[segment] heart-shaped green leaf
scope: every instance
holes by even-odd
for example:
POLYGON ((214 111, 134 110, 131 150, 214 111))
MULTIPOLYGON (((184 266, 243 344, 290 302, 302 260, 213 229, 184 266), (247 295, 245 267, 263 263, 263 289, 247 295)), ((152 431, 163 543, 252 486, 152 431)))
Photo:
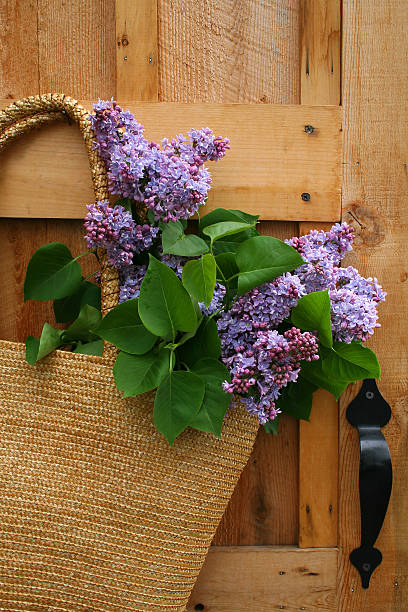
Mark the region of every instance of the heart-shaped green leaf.
POLYGON ((202 230, 203 234, 207 235, 210 239, 212 243, 224 237, 242 232, 250 229, 254 226, 247 223, 230 221, 228 222, 222 222, 211 225, 206 227, 202 230))
POLYGON ((327 350, 322 353, 322 371, 327 377, 345 380, 352 382, 368 378, 380 378, 381 374, 380 366, 377 357, 373 351, 357 342, 352 342, 348 344, 340 342, 335 342, 331 350, 327 350))
POLYGON ((61 338, 63 331, 54 329, 50 324, 46 322, 43 327, 40 339, 29 335, 26 340, 26 361, 31 365, 33 365, 56 349, 63 345, 61 338))
POLYGON ((124 397, 134 396, 151 390, 157 387, 169 372, 171 352, 166 349, 162 349, 158 352, 151 351, 143 355, 131 355, 124 352, 120 352, 116 359, 113 370, 115 381, 118 389, 124 393, 124 397))
POLYGON ((170 222, 166 224, 162 223, 162 243, 163 253, 190 257, 197 256, 208 252, 209 248, 206 242, 198 236, 194 234, 184 234, 183 226, 180 221, 175 222, 170 222))
POLYGON ((211 302, 213 297, 216 279, 216 265, 214 257, 210 254, 206 254, 197 260, 188 261, 183 268, 182 279, 183 284, 191 296, 199 302, 203 302, 207 308, 211 302))
POLYGON ((85 343, 79 342, 73 352, 76 353, 85 354, 89 355, 102 356, 103 352, 103 340, 96 340, 89 342, 85 343))
POLYGON ((197 316, 190 296, 174 272, 167 266, 149 254, 149 266, 141 285, 139 299, 139 315, 145 327, 154 335, 171 338, 174 342, 177 331, 195 331, 197 324, 197 316))
POLYGON ((310 415, 312 408, 313 398, 313 394, 317 389, 316 385, 313 384, 304 379, 300 378, 296 382, 292 382, 282 389, 279 397, 276 402, 276 407, 280 409, 283 413, 287 414, 297 419, 309 420, 310 415))
POLYGON ((67 330, 63 332, 63 340, 67 342, 71 340, 75 341, 78 340, 85 342, 93 341, 98 339, 95 333, 96 328, 98 327, 101 320, 101 312, 88 304, 85 304, 82 308, 76 320, 69 326, 67 330))
POLYGON ((140 318, 138 310, 138 299, 136 298, 124 302, 113 309, 104 317, 95 331, 100 336, 117 347, 121 350, 131 354, 141 355, 151 350, 156 342, 158 338, 147 330, 144 326, 140 318))
POLYGON ((294 248, 275 238, 268 236, 257 236, 243 242, 238 248, 236 261, 240 271, 238 282, 238 292, 241 295, 253 288, 271 280, 282 274, 294 270, 305 262, 294 248))
POLYGON ((82 280, 81 267, 77 261, 73 258, 69 249, 62 243, 55 242, 40 247, 34 254, 30 260, 27 269, 24 287, 24 299, 45 300, 63 298, 76 292, 80 285, 82 280))
POLYGON ((218 208, 211 211, 204 216, 200 218, 200 227, 201 231, 208 226, 223 222, 236 222, 245 223, 254 226, 258 220, 259 216, 251 215, 239 210, 218 208))
POLYGON ((157 389, 154 406, 154 422, 157 428, 167 439, 171 446, 179 434, 183 431, 198 412, 202 403, 205 391, 205 383, 201 378, 192 372, 178 371, 173 371, 166 376, 157 389))
POLYGON ((319 339, 322 344, 330 349, 333 345, 330 308, 331 310, 330 298, 327 290, 310 293, 299 299, 297 306, 292 309, 291 316, 291 320, 294 325, 303 330, 314 331, 318 332, 319 339))
POLYGON ((177 349, 177 357, 179 361, 186 364, 191 367, 198 361, 204 357, 209 357, 217 359, 221 356, 221 345, 217 325, 214 319, 210 319, 205 317, 199 327, 194 337, 190 339, 177 349))

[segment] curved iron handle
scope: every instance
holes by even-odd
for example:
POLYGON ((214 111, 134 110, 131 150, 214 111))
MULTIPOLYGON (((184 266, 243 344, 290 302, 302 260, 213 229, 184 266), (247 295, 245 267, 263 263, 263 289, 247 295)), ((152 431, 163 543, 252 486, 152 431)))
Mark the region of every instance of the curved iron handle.
POLYGON ((380 429, 387 424, 391 416, 391 409, 380 393, 374 379, 365 379, 359 393, 348 407, 346 415, 349 423, 358 429, 360 440, 360 463, 359 482, 361 517, 361 546, 353 550, 350 555, 350 560, 360 573, 363 588, 368 588, 371 576, 382 560, 382 554, 374 545, 382 526, 387 510, 392 487, 392 463, 387 443, 380 429))

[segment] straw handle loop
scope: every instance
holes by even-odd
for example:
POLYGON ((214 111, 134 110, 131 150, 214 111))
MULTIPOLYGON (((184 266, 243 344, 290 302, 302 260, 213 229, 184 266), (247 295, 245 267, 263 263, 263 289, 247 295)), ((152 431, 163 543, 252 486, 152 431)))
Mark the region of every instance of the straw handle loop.
MULTIPOLYGON (((107 200, 109 196, 107 172, 103 161, 93 146, 94 136, 89 118, 89 111, 80 105, 78 101, 63 94, 46 94, 30 97, 14 102, 0 112, 0 153, 6 145, 26 133, 55 121, 68 121, 77 124, 84 139, 87 150, 95 197, 96 201, 107 200)), ((101 287, 102 291, 101 302, 102 316, 118 304, 119 294, 119 286, 117 270, 108 265, 105 251, 100 249, 99 254, 102 268, 101 273, 101 287)), ((113 347, 104 344, 104 356, 114 352, 113 347)))

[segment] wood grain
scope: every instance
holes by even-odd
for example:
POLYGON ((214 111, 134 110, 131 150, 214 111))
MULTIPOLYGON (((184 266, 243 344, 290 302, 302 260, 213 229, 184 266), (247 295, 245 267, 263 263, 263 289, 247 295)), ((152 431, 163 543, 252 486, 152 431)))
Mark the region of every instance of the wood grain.
POLYGON ((0 97, 11 98, 22 97, 39 93, 38 37, 37 24, 37 0, 15 0, 12 2, 0 1, 0 97))
POLYGON ((301 5, 301 99, 302 103, 315 104, 340 104, 341 94, 341 4, 340 0, 302 0, 301 5))
POLYGON ((377 353, 383 369, 379 389, 393 409, 393 418, 383 431, 389 445, 393 463, 394 481, 390 506, 377 546, 383 552, 383 562, 374 573, 368 590, 362 590, 359 575, 348 559, 349 552, 360 544, 360 523, 358 493, 359 447, 356 432, 345 420, 345 409, 356 390, 351 388, 341 401, 340 436, 340 518, 341 571, 339 580, 341 591, 339 610, 346 612, 365 610, 372 612, 402 611, 407 609, 408 595, 408 500, 406 492, 406 479, 408 468, 408 412, 407 408, 408 368, 408 284, 407 255, 408 215, 407 211, 408 185, 407 174, 408 152, 408 65, 404 60, 408 51, 408 8, 404 1, 380 0, 364 3, 353 0, 343 0, 343 99, 345 118, 343 217, 355 226, 357 233, 354 252, 345 263, 357 266, 363 275, 376 275, 388 293, 386 302, 378 307, 381 326, 369 344, 377 353))
POLYGON ((38 0, 39 77, 40 93, 61 92, 76 98, 96 99, 100 97, 105 99, 115 95, 115 19, 114 4, 112 0, 93 0, 89 2, 82 0, 38 0))
MULTIPOLYGON (((262 219, 337 221, 340 215, 341 136, 341 113, 338 107, 283 106, 279 105, 155 104, 130 104, 126 105, 145 126, 147 136, 154 140, 188 131, 192 126, 210 125, 216 133, 227 134, 231 142, 231 150, 223 160, 216 164, 209 164, 213 178, 213 185, 209 195, 207 210, 218 207, 237 208, 260 214, 262 219), (316 127, 316 134, 305 134, 304 126, 310 123, 316 127), (300 195, 307 191, 312 198, 307 202, 303 201, 300 195), (242 124, 251 126, 250 132, 242 130, 242 124), (265 134, 271 134, 274 138, 265 138, 265 134)), ((49 127, 14 144, 2 157, 2 172, 0 180, 0 215, 51 218, 79 218, 83 216, 85 202, 90 201, 86 178, 87 169, 82 145, 78 134, 65 125, 49 127), (62 164, 65 172, 59 172, 62 164)), ((90 108, 91 102, 83 102, 86 107, 90 108)))
POLYGON ((272 547, 213 547, 210 551, 189 601, 186 611, 203 610, 210 612, 268 612, 281 609, 292 612, 303 610, 335 611, 336 607, 335 599, 338 549, 304 549, 272 547))
MULTIPOLYGON (((165 101, 195 103, 205 102, 299 104, 299 11, 298 0, 277 0, 262 2, 255 0, 206 0, 202 3, 191 0, 158 0, 159 46, 159 99, 165 101)), ((220 525, 215 540, 218 545, 253 543, 294 544, 297 540, 298 512, 298 424, 290 419, 283 419, 281 435, 277 438, 260 433, 251 458, 220 525)), ((297 234, 297 223, 263 221, 260 231, 283 238, 297 234)), ((245 136, 251 132, 251 124, 242 124, 240 128, 245 136)), ((234 579, 225 585, 226 590, 233 591, 236 583, 234 579)), ((248 586, 249 599, 253 597, 253 590, 248 586)), ((221 133, 230 136, 220 125, 221 133)), ((261 142, 266 141, 263 133, 261 142)))
MULTIPOLYGON (((304 547, 336 546, 338 538, 338 404, 334 397, 323 389, 314 394, 313 406, 310 423, 300 421, 299 438, 299 546, 304 547)), ((301 0, 301 104, 339 104, 341 84, 341 42, 340 38, 341 26, 341 0, 301 0)), ((331 225, 300 223, 299 230, 301 236, 313 229, 328 230, 331 225)))
POLYGON ((157 20, 157 0, 116 0, 116 96, 118 100, 146 101, 153 102, 158 101, 158 43, 157 20))
POLYGON ((193 0, 159 0, 159 78, 160 100, 178 102, 271 103, 292 104, 299 102, 299 19, 298 0, 207 0, 200 2, 193 0))

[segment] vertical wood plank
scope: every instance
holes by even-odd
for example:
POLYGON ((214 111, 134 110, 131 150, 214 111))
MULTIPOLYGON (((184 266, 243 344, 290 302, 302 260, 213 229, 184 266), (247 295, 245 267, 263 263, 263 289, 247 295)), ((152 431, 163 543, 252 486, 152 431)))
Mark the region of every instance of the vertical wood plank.
POLYGON ((302 0, 301 43, 301 104, 332 105, 340 105, 341 92, 341 0, 302 0))
POLYGON ((157 0, 116 0, 116 97, 122 101, 158 101, 158 51, 157 28, 157 0))
MULTIPOLYGON (((159 56, 159 97, 161 101, 192 102, 258 103, 299 104, 299 0, 278 0, 263 2, 256 0, 203 0, 158 0, 159 56)), ((287 419, 282 429, 282 438, 261 433, 250 460, 217 532, 215 543, 221 546, 248 544, 298 544, 298 470, 297 465, 298 443, 297 422, 287 419)), ((263 231, 282 238, 297 234, 297 223, 268 223, 263 225, 263 231)), ((244 125, 242 130, 250 130, 250 126, 244 125)))
POLYGON ((343 0, 343 100, 345 117, 344 134, 344 166, 343 217, 354 224, 357 234, 355 251, 347 258, 347 264, 354 265, 366 276, 376 276, 388 293, 386 303, 379 305, 380 327, 369 344, 378 355, 383 370, 379 388, 391 406, 393 413, 392 419, 383 431, 389 445, 393 463, 394 479, 390 505, 377 545, 383 555, 383 563, 374 571, 369 590, 362 590, 359 575, 349 561, 349 552, 360 544, 360 523, 358 486, 359 454, 358 436, 345 417, 346 407, 357 391, 352 385, 341 401, 340 436, 340 590, 340 611, 400 612, 407 609, 408 595, 408 501, 406 484, 408 469, 408 291, 407 246, 408 224, 407 204, 408 194, 408 126, 406 118, 408 111, 408 65, 405 60, 408 52, 408 7, 404 0, 373 0, 367 3, 356 0, 343 0))
POLYGON ((39 62, 38 53, 37 0, 15 0, 11 2, 5 1, 0 2, 0 97, 11 98, 23 97, 39 93, 39 62))
POLYGON ((115 33, 114 24, 115 17, 113 0, 94 0, 87 2, 80 0, 38 0, 39 71, 41 93, 52 92, 61 92, 76 98, 85 99, 109 98, 115 94, 115 33))
POLYGON ((295 104, 299 103, 299 0, 275 0, 271 1, 247 0, 158 0, 159 12, 159 66, 160 100, 178 102, 274 103, 295 104))
MULTIPOLYGON (((301 421, 299 431, 299 547, 328 547, 337 545, 338 511, 338 406, 336 401, 327 391, 319 390, 314 396, 313 408, 310 422, 301 421)), ((341 49, 340 33, 341 27, 341 0, 302 0, 301 71, 301 104, 339 104, 341 77, 340 69, 341 49)), ((301 223, 298 231, 302 235, 313 229, 311 224, 301 223)), ((327 225, 314 223, 313 228, 327 229, 327 225)))

